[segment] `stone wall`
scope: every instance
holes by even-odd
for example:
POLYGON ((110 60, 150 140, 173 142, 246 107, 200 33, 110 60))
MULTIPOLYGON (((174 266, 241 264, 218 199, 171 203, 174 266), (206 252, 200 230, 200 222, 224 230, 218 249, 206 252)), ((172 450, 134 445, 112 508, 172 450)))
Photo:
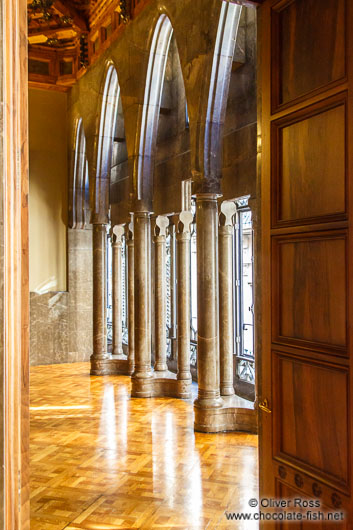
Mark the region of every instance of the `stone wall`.
MULTIPOLYGON (((118 154, 114 154, 110 193, 112 225, 128 222, 131 203, 135 157, 135 147, 138 140, 152 32, 158 18, 163 12, 169 16, 174 30, 168 57, 161 106, 170 109, 169 115, 161 112, 158 127, 158 134, 153 183, 153 213, 164 214, 181 211, 181 181, 192 178, 195 167, 195 157, 202 157, 202 153, 197 153, 195 142, 199 142, 200 128, 208 102, 210 74, 221 2, 202 0, 161 1, 151 0, 139 16, 128 25, 123 33, 76 84, 71 91, 69 97, 70 122, 72 127, 78 118, 82 118, 87 139, 87 154, 91 183, 93 187, 95 160, 95 141, 98 129, 103 88, 107 63, 113 63, 117 70, 120 88, 121 110, 125 127, 124 160, 119 164, 118 154), (185 127, 185 105, 187 101, 189 127, 185 127)), ((243 7, 233 60, 240 66, 231 73, 228 102, 223 130, 223 166, 221 188, 224 199, 230 199, 248 194, 255 198, 256 186, 256 9, 243 7)), ((115 144, 115 151, 122 148, 115 144)))
POLYGON ((69 229, 68 234, 68 292, 51 292, 43 294, 30 293, 30 365, 37 365, 88 361, 92 352, 92 231, 88 229, 84 230, 69 229))
MULTIPOLYGON (((155 215, 181 211, 181 181, 193 177, 195 137, 208 97, 207 91, 218 20, 220 2, 200 0, 165 1, 162 9, 160 0, 152 0, 143 11, 126 29, 119 38, 73 87, 69 94, 68 107, 69 124, 71 128, 70 143, 74 137, 73 129, 78 119, 82 118, 87 142, 86 146, 92 196, 92 170, 94 163, 96 136, 99 123, 102 90, 107 63, 113 63, 117 70, 121 95, 113 153, 110 189, 111 219, 112 225, 128 222, 131 209, 133 151, 138 135, 139 117, 143 102, 151 36, 151 32, 162 10, 170 17, 174 30, 168 55, 162 99, 163 111, 159 118, 153 185, 153 210, 155 215), (198 36, 194 35, 193 17, 198 20, 198 36), (186 103, 190 122, 186 122, 186 103), (200 19, 201 12, 209 15, 200 19)), ((79 240, 87 232, 69 230, 69 281, 68 292, 41 295, 31 294, 31 363, 36 364, 87 360, 92 352, 92 292, 91 256, 82 251, 79 240)), ((221 186, 224 199, 232 199, 245 195, 252 196, 251 207, 256 211, 256 167, 257 145, 256 104, 256 11, 252 8, 243 8, 233 60, 239 64, 231 73, 227 108, 222 137, 223 168, 221 186)), ((69 143, 69 154, 74 154, 74 146, 69 143)))

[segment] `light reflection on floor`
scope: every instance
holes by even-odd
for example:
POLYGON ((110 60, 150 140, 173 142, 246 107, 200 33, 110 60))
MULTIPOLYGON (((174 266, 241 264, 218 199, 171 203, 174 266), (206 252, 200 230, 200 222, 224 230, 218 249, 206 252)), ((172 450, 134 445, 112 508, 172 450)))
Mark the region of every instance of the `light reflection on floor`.
POLYGON ((191 403, 173 399, 130 399, 130 379, 126 377, 89 378, 87 363, 31 368, 31 530, 125 529, 130 528, 146 529, 159 528, 197 529, 232 528, 239 530, 258 530, 257 523, 227 521, 224 511, 249 511, 247 503, 250 498, 257 496, 257 438, 251 435, 230 433, 210 435, 193 432, 193 411, 191 403))

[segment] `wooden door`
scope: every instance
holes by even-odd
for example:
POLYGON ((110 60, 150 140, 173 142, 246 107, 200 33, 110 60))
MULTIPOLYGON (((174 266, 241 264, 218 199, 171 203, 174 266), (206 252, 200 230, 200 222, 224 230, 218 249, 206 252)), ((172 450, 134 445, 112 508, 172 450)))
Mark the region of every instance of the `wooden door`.
MULTIPOLYGON (((347 510, 345 523, 335 523, 335 528, 353 529, 352 484, 352 416, 353 238, 353 170, 352 161, 353 137, 352 78, 353 2, 346 0, 265 0, 259 11, 259 91, 261 106, 260 134, 262 142, 261 166, 262 220, 262 315, 261 380, 259 388, 260 418, 260 497, 307 497, 319 499, 323 507, 336 511, 347 510)), ((312 528, 312 523, 300 523, 299 527, 281 525, 285 528, 312 528)), ((327 528, 326 522, 314 528, 327 528)))

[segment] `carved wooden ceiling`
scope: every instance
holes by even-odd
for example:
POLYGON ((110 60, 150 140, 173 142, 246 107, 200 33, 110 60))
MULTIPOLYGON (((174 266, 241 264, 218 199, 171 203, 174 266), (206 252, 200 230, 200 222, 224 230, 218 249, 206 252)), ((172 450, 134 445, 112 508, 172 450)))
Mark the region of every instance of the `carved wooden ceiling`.
POLYGON ((149 0, 27 0, 28 14, 29 72, 29 81, 32 86, 42 85, 61 90, 68 89, 115 39, 136 10, 141 8, 149 0))

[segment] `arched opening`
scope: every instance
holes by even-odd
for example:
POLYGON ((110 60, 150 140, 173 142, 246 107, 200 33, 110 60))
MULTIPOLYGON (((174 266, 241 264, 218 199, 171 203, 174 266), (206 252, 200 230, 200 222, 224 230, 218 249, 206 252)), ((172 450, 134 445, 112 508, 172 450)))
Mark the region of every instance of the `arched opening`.
POLYGON ((89 188, 88 165, 86 155, 86 140, 83 126, 82 117, 77 121, 76 132, 72 180, 71 191, 71 198, 70 205, 71 211, 69 227, 72 228, 85 228, 89 220, 89 213, 90 209, 89 204, 89 188))
MULTIPOLYGON (((115 223, 114 215, 112 215, 112 207, 119 202, 121 186, 128 177, 128 160, 123 111, 117 72, 114 66, 110 65, 107 71, 103 95, 102 108, 100 120, 97 157, 95 205, 100 209, 100 217, 113 227, 115 223)), ((114 272, 112 247, 115 238, 113 230, 107 231, 106 269, 106 286, 105 293, 106 308, 107 350, 111 354, 113 339, 113 276, 114 272)), ((122 260, 123 268, 121 292, 125 295, 125 285, 127 281, 125 261, 125 238, 122 238, 122 260)), ((125 298, 122 302, 124 322, 124 339, 127 344, 126 319, 126 303, 125 298)))
POLYGON ((146 83, 140 134, 138 171, 136 195, 138 201, 146 196, 151 198, 152 190, 153 166, 157 140, 157 132, 160 114, 161 101, 169 48, 173 30, 171 23, 168 17, 164 14, 159 17, 156 25, 151 46, 146 79, 146 83))
POLYGON ((100 116, 98 140, 95 179, 94 202, 94 216, 103 219, 108 220, 109 215, 109 194, 110 176, 112 164, 112 158, 114 139, 117 121, 117 115, 119 96, 119 86, 117 73, 115 67, 111 64, 107 69, 102 97, 102 103, 100 116))

